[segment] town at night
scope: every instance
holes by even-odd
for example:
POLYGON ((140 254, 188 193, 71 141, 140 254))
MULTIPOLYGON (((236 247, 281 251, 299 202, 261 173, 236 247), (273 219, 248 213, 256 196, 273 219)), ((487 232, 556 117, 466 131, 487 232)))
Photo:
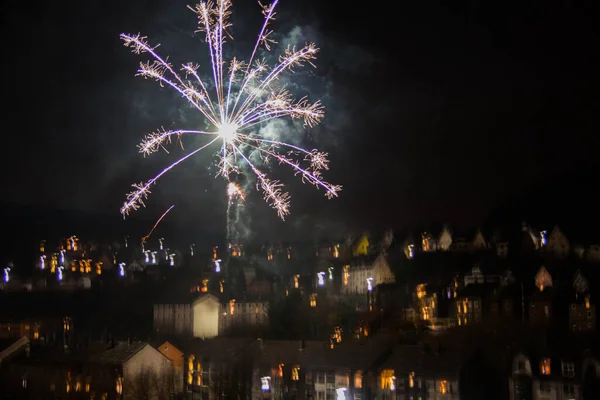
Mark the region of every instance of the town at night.
POLYGON ((448 3, 434 0, 350 4, 342 1, 246 0, 147 0, 47 3, 5 3, 5 106, 0 215, 0 399, 179 400, 393 400, 586 400, 600 397, 600 342, 596 306, 600 292, 600 205, 599 66, 594 51, 600 37, 593 27, 598 7, 590 1, 579 4, 465 1, 448 3))

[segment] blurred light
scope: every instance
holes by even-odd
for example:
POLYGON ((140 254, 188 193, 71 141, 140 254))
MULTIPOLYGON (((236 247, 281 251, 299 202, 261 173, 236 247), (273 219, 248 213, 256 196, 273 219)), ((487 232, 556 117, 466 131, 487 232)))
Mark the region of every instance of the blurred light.
POLYGON ((123 277, 124 275, 125 277, 125 268, 126 264, 124 262, 119 264, 119 275, 123 277))
POLYGON ((317 273, 318 279, 318 285, 320 286, 324 286, 325 282, 324 278, 325 272, 319 272, 317 273))
POLYGON ((267 376, 268 377, 261 377, 261 389, 266 392, 270 391, 270 382, 271 378, 267 376))

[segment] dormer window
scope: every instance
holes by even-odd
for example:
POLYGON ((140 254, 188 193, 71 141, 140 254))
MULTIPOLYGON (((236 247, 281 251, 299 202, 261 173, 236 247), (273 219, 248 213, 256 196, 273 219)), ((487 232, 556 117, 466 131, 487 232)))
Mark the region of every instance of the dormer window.
POLYGON ((551 373, 551 359, 549 358, 543 358, 540 362, 540 374, 545 375, 550 375, 551 373))
POLYGON ((575 374, 574 363, 570 362, 562 362, 562 370, 563 376, 569 378, 573 378, 575 374))

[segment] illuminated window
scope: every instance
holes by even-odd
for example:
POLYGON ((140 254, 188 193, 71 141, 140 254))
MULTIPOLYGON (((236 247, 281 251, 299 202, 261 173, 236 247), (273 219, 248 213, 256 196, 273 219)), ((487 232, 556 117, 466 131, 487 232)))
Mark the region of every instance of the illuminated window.
POLYGON ((312 293, 310 296, 310 307, 316 307, 317 303, 317 295, 316 293, 312 293))
POLYGON ((362 371, 357 371, 354 376, 354 388, 361 389, 363 384, 363 375, 362 371))
POLYGON ((33 338, 37 340, 38 338, 39 340, 39 332, 37 331, 35 331, 33 337, 33 338))
POLYGON ((292 380, 294 381, 298 381, 299 379, 299 375, 300 367, 297 365, 295 365, 292 369, 292 380))
POLYGON ((116 391, 119 395, 122 394, 123 390, 123 378, 119 376, 116 380, 116 391))
POLYGON ((235 310, 235 299, 231 299, 233 300, 230 300, 229 305, 230 311, 230 315, 232 315, 233 317, 235 310))
POLYGON ((214 246, 213 249, 213 260, 216 260, 217 258, 217 252, 218 246, 214 246))
POLYGON ((300 275, 296 274, 298 275, 294 275, 294 279, 293 277, 294 283, 294 288, 296 288, 296 290, 299 286, 299 281, 300 275))
POLYGON ((414 387, 414 379, 415 373, 413 372, 411 372, 408 377, 409 379, 409 387, 412 388, 414 387))
POLYGON ((423 251, 430 251, 431 249, 431 240, 430 236, 426 233, 425 233, 423 234, 422 235, 422 247, 423 251))
POLYGON ((284 365, 285 364, 282 363, 278 364, 277 372, 277 376, 280 378, 284 377, 283 376, 283 369, 284 365))
POLYGON ((447 381, 445 380, 443 380, 439 382, 439 391, 441 394, 445 394, 449 392, 449 386, 447 381))
POLYGON ((427 295, 426 288, 426 284, 419 284, 417 287, 417 297, 420 299, 427 295))
POLYGON ((91 378, 89 375, 86 379, 85 388, 85 392, 88 393, 90 392, 91 382, 91 378))
POLYGON ((290 249, 287 249, 287 257, 289 261, 291 258, 291 253, 290 249))
POLYGON ((261 377, 261 390, 265 392, 271 391, 270 390, 270 377, 261 377))
POLYGON ((77 392, 81 391, 81 382, 79 377, 76 379, 75 390, 77 392))
POLYGON ((540 362, 540 373, 543 375, 550 375, 551 371, 551 359, 549 358, 543 358, 540 362))
POLYGON ((190 355, 188 358, 188 369, 187 374, 188 374, 187 378, 187 382, 190 386, 193 382, 193 380, 194 364, 195 357, 194 355, 190 355))
POLYGON ((317 275, 318 285, 320 286, 324 286, 325 284, 325 277, 324 279, 325 272, 318 272, 317 275))
POLYGON ((208 291, 208 284, 209 280, 207 279, 203 279, 202 282, 201 292, 205 292, 204 293, 208 291))
POLYGON ((219 283, 220 287, 220 293, 223 293, 224 291, 224 281, 221 280, 219 283))
POLYGON ((348 285, 349 275, 350 275, 349 271, 350 267, 349 265, 345 265, 343 268, 343 282, 344 286, 346 286, 348 285))
POLYGON ((590 308, 590 298, 591 297, 587 296, 585 298, 585 308, 588 309, 590 308))
POLYGON ((394 370, 383 370, 381 373, 381 389, 384 389, 395 390, 395 381, 396 379, 394 375, 394 370))
POLYGON ((273 260, 273 253, 271 249, 270 248, 267 252, 267 258, 269 261, 273 260))
POLYGON ((337 343, 341 343, 342 339, 341 333, 342 335, 342 330, 339 326, 334 328, 334 332, 333 337, 336 342, 337 343))
POLYGON ((337 244, 335 246, 334 244, 333 251, 333 257, 335 258, 339 258, 339 252, 340 246, 341 245, 337 244))

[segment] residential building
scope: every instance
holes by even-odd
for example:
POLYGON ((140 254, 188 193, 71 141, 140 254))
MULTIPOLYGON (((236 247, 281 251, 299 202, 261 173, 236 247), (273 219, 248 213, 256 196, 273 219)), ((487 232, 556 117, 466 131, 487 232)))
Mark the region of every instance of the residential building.
POLYGON ((377 398, 400 399, 456 399, 460 399, 460 393, 459 380, 462 367, 464 363, 464 355, 454 350, 438 350, 428 349, 421 346, 397 345, 391 351, 391 355, 380 364, 376 370, 377 375, 373 391, 377 398))
POLYGON ((522 352, 517 353, 513 358, 511 372, 509 379, 509 400, 533 399, 570 400, 577 400, 582 399, 583 370, 584 364, 579 356, 561 356, 546 350, 539 350, 535 356, 522 352))
POLYGON ((180 337, 211 338, 236 331, 246 331, 255 333, 268 325, 268 302, 259 300, 253 301, 237 301, 233 299, 223 303, 216 297, 210 294, 203 294, 198 297, 193 297, 179 304, 154 304, 154 331, 160 335, 175 335, 180 337))

